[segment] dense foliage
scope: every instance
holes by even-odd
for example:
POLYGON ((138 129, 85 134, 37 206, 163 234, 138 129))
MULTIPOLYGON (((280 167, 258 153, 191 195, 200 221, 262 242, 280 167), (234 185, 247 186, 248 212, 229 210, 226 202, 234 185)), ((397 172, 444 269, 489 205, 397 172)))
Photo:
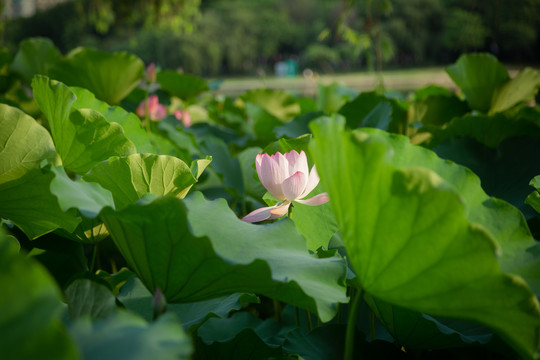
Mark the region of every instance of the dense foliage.
POLYGON ((132 1, 120 0, 77 0, 68 2, 31 18, 8 20, 4 27, 4 41, 14 52, 18 43, 28 37, 41 36, 50 37, 64 53, 79 45, 92 46, 107 51, 128 51, 137 55, 147 63, 155 62, 165 68, 182 68, 187 72, 201 75, 234 74, 265 72, 273 73, 276 62, 288 59, 300 62, 300 70, 306 68, 327 72, 376 68, 377 63, 395 67, 442 64, 454 61, 461 53, 469 51, 489 51, 505 62, 520 63, 535 63, 539 61, 540 0, 524 0, 467 1, 459 0, 414 0, 402 1, 380 0, 209 0, 201 3, 197 0, 132 1))
POLYGON ((48 39, 26 39, 13 57, 5 48, 1 53, 0 156, 0 304, 0 353, 7 358, 104 359, 401 358, 405 359, 462 358, 535 358, 540 346, 540 249, 538 244, 540 199, 540 109, 533 101, 540 85, 540 73, 528 67, 512 78, 497 58, 483 53, 464 55, 446 70, 461 91, 459 95, 435 86, 420 89, 407 99, 320 85, 316 99, 294 97, 283 91, 263 89, 249 91, 234 99, 213 94, 217 85, 195 76, 168 70, 157 72, 134 55, 78 48, 64 56, 48 39), (283 218, 252 225, 240 219, 252 210, 277 203, 258 180, 255 163, 257 153, 288 153, 305 151, 310 170, 315 165, 321 180, 308 197, 327 192, 331 201, 313 207, 294 201, 283 218))

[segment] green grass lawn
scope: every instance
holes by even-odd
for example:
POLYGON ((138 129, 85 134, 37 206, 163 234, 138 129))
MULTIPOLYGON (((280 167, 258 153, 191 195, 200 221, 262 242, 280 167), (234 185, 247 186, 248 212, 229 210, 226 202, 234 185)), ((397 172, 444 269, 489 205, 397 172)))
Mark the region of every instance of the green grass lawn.
MULTIPOLYGON (((267 76, 244 78, 228 78, 224 80, 220 87, 218 92, 229 95, 237 95, 251 89, 261 88, 282 89, 288 90, 297 94, 311 96, 315 95, 318 82, 326 85, 336 82, 343 84, 359 91, 370 91, 376 88, 378 79, 376 72, 358 72, 356 73, 319 75, 315 73, 310 77, 299 76, 293 77, 279 77, 267 76)), ((383 83, 385 87, 390 90, 407 91, 415 90, 431 84, 442 86, 451 89, 457 88, 446 73, 443 67, 435 67, 433 68, 427 68, 407 70, 383 71, 383 83)))

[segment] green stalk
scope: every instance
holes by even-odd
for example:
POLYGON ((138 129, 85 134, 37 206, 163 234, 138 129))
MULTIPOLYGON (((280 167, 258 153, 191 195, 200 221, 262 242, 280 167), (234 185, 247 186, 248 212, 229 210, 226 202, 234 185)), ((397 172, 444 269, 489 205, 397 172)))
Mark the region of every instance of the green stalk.
POLYGON ((313 330, 313 326, 311 317, 311 313, 310 312, 306 310, 307 319, 308 325, 308 329, 310 333, 313 330))
POLYGON ((91 261, 90 266, 90 271, 93 272, 95 267, 98 250, 98 245, 96 244, 98 243, 94 244, 94 248, 93 248, 91 261))
POLYGON ((274 316, 275 316, 276 321, 280 324, 282 323, 281 312, 281 305, 279 301, 275 299, 272 299, 273 303, 274 316))
POLYGON ((350 304, 350 308, 347 325, 346 334, 345 352, 344 359, 347 360, 353 360, 354 343, 356 328, 356 322, 362 299, 363 292, 362 289, 359 289, 350 304))

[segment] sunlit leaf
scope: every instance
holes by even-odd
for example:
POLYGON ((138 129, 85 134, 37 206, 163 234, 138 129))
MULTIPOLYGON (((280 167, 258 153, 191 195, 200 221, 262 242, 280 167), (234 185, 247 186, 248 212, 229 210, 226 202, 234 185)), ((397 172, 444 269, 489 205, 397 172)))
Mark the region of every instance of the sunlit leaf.
POLYGON ((46 129, 39 125, 35 120, 18 109, 4 104, 0 104, 0 128, 2 128, 0 135, 0 183, 2 183, 14 180, 22 176, 30 170, 39 168, 42 161, 47 159, 53 161, 56 157, 56 152, 52 139, 46 129))
POLYGON ((48 120, 54 142, 59 155, 65 168, 78 173, 85 173, 96 164, 115 155, 128 155, 134 153, 136 149, 132 142, 125 137, 122 127, 116 123, 109 123, 98 111, 87 109, 72 109, 72 105, 76 99, 75 95, 66 85, 42 76, 36 76, 32 83, 35 99, 48 120))
POLYGON ((95 110, 101 113, 108 122, 114 122, 120 124, 124 131, 125 136, 134 143, 139 153, 155 153, 155 147, 152 145, 146 132, 142 127, 139 117, 133 113, 129 113, 119 106, 110 106, 106 103, 96 98, 89 90, 81 88, 74 87, 70 90, 78 97, 72 105, 72 109, 83 109, 85 108, 95 110))
POLYGON ((448 66, 446 70, 449 75, 458 86, 462 90, 469 105, 473 109, 486 113, 490 110, 493 96, 497 88, 505 83, 510 79, 507 71, 503 65, 492 55, 487 53, 462 54, 455 64, 448 66))
POLYGON ((147 154, 134 154, 127 157, 114 157, 94 167, 91 172, 83 177, 84 181, 97 183, 112 193, 115 204, 118 209, 137 202, 144 194, 149 193, 159 196, 168 194, 182 198, 185 197, 190 188, 197 180, 193 175, 191 169, 183 161, 171 156, 147 154))
POLYGON ((534 100, 540 86, 540 74, 537 70, 530 68, 526 68, 520 72, 520 73, 500 87, 494 92, 489 113, 496 113, 506 110, 515 105, 521 103, 526 103, 534 100))

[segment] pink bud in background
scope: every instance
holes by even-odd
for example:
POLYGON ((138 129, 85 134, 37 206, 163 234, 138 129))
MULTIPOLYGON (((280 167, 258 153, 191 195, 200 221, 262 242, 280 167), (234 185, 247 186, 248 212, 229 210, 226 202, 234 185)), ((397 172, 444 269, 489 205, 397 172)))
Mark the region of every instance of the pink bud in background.
POLYGON ((146 78, 148 83, 152 83, 156 82, 157 76, 155 63, 153 62, 151 63, 150 63, 146 69, 146 78))
POLYGON ((186 127, 190 127, 192 124, 191 117, 190 113, 186 110, 175 110, 174 112, 174 116, 180 121, 182 121, 183 125, 186 127))
POLYGON ((148 109, 148 117, 153 121, 157 121, 163 119, 166 115, 166 109, 164 105, 159 104, 159 99, 157 95, 152 95, 141 102, 136 111, 137 115, 143 119, 146 115, 146 109, 148 109))

